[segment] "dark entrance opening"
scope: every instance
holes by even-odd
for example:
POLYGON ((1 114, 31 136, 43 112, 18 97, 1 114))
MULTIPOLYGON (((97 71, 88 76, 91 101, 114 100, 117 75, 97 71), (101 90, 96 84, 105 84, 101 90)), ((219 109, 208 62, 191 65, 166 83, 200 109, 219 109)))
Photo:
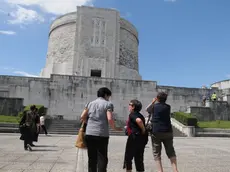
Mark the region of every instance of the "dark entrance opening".
POLYGON ((101 77, 101 70, 91 70, 91 77, 101 77))

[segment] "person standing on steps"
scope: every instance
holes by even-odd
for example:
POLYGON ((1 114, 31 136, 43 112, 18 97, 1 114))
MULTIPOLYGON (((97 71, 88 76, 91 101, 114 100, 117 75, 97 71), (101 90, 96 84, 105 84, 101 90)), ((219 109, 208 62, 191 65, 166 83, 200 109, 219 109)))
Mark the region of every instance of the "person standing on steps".
POLYGON ((214 92, 211 97, 212 102, 213 101, 217 101, 217 94, 214 92))
POLYGON ((153 101, 155 103, 151 103, 146 109, 147 112, 152 116, 151 120, 152 124, 152 131, 151 136, 153 153, 156 163, 158 170, 158 172, 163 172, 161 157, 162 144, 162 142, 165 148, 165 151, 169 159, 170 159, 173 170, 173 172, 178 172, 177 166, 177 162, 175 150, 173 144, 173 132, 172 128, 170 115, 171 113, 171 109, 170 105, 166 104, 167 96, 167 94, 161 91, 153 101))
POLYGON ((109 131, 109 124, 113 130, 122 131, 122 129, 115 126, 115 123, 113 119, 113 112, 114 108, 112 103, 109 100, 112 94, 110 90, 105 87, 101 87, 97 92, 97 99, 87 104, 81 115, 81 120, 87 124, 86 128, 85 139, 87 147, 88 157, 88 172, 107 172, 108 156, 109 131))

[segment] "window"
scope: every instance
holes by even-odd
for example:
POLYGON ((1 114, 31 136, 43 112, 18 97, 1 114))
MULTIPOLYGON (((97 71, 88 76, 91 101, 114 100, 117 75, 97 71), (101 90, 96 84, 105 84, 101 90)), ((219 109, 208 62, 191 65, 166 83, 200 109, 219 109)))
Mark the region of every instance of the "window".
POLYGON ((101 70, 91 70, 91 77, 101 77, 101 70))

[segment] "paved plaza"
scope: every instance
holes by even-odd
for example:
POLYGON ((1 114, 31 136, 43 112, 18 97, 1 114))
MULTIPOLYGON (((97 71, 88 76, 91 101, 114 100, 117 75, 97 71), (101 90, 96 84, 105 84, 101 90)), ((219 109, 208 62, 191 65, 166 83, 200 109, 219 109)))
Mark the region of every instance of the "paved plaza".
MULTIPOLYGON (((23 142, 19 140, 19 134, 0 134, 0 172, 87 172, 87 155, 86 150, 79 150, 74 147, 76 136, 66 136, 54 135, 46 137, 47 136, 40 136, 39 141, 33 152, 24 151, 23 146, 23 142)), ((175 138, 175 146, 178 157, 179 168, 180 172, 230 172, 230 139, 226 138, 175 138)), ((113 136, 110 138, 109 151, 109 159, 108 172, 120 172, 124 171, 122 167, 126 137, 122 136, 113 136)), ((155 166, 152 155, 150 141, 146 148, 145 159, 146 172, 156 172, 155 166)), ((170 164, 163 151, 163 163, 165 168, 165 172, 171 172, 170 164)))

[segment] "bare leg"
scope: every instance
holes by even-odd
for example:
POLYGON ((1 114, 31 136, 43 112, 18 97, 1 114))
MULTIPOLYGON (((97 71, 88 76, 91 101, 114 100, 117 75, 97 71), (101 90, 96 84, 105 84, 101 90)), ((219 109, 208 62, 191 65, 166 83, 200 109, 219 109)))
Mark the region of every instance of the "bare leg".
POLYGON ((159 172, 163 172, 162 161, 160 160, 156 160, 156 164, 158 171, 159 172))
POLYGON ((177 165, 177 161, 176 157, 174 157, 170 158, 170 159, 173 170, 173 172, 178 172, 177 165))

